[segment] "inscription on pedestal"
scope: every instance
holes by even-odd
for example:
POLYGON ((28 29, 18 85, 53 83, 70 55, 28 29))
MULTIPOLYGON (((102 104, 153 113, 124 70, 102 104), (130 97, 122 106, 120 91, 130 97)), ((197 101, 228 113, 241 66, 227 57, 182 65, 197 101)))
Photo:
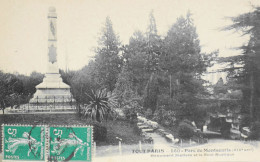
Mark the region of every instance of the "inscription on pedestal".
POLYGON ((55 48, 52 44, 49 48, 49 55, 48 53, 49 57, 49 62, 53 63, 52 64, 56 62, 57 62, 56 48, 56 46, 55 48))

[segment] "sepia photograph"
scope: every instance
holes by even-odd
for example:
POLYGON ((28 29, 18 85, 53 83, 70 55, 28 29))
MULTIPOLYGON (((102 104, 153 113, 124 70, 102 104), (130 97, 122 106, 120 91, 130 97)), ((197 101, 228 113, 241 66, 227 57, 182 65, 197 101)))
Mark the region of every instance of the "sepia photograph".
POLYGON ((0 0, 0 147, 0 162, 34 162, 78 161, 95 162, 158 162, 178 162, 182 161, 203 162, 260 162, 260 0, 113 0, 0 0))

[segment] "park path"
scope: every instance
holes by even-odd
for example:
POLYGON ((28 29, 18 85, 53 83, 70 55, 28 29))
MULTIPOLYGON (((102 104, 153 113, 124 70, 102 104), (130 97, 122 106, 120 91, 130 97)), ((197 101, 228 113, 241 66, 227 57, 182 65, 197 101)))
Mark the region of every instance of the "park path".
MULTIPOLYGON (((196 156, 191 157, 187 156, 177 157, 151 157, 151 154, 124 154, 121 156, 116 156, 110 155, 99 157, 94 158, 93 162, 135 162, 139 161, 156 162, 160 161, 161 162, 174 162, 191 161, 191 158, 193 162, 209 161, 232 162, 239 161, 243 162, 248 161, 253 162, 260 161, 259 159, 260 147, 260 141, 248 142, 241 141, 237 140, 211 139, 213 140, 209 140, 207 144, 205 144, 194 146, 179 148, 183 150, 186 149, 200 149, 204 150, 204 148, 206 148, 210 150, 219 149, 229 149, 234 151, 231 151, 226 153, 232 154, 234 155, 226 156, 215 156, 216 152, 213 151, 213 156, 210 152, 206 154, 204 154, 204 152, 202 157, 196 156), (235 151, 233 150, 235 149, 240 149, 247 150, 249 151, 235 151)), ((158 138, 157 142, 162 142, 165 144, 164 147, 172 147, 160 138, 158 138)), ((156 136, 158 135, 154 134, 156 138, 156 136)), ((224 153, 225 155, 225 152, 221 152, 224 153)), ((156 148, 156 143, 155 146, 156 148)))
MULTIPOLYGON (((169 148, 174 144, 167 142, 167 140, 156 132, 147 133, 147 134, 154 139, 153 144, 151 144, 141 143, 141 150, 154 149, 161 149, 166 147, 169 148)), ((119 145, 112 145, 108 146, 97 146, 96 149, 96 155, 97 157, 101 157, 110 155, 115 156, 120 155, 119 145)), ((140 150, 140 142, 139 144, 127 145, 122 142, 121 149, 122 155, 126 155, 133 154, 133 150, 135 151, 140 150)))
POLYGON ((153 140, 154 144, 154 148, 158 148, 162 146, 167 147, 172 147, 173 145, 174 144, 169 142, 166 140, 167 139, 163 137, 156 132, 148 134, 151 136, 149 137, 152 137, 154 141, 153 140))

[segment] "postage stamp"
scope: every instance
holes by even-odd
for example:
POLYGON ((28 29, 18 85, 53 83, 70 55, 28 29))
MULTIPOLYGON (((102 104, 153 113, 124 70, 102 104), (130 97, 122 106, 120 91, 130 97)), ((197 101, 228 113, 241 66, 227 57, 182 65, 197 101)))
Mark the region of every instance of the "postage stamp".
POLYGON ((44 126, 40 126, 20 125, 4 125, 2 126, 3 146, 3 160, 6 161, 45 161, 45 149, 46 145, 45 139, 46 127, 44 126))
POLYGON ((50 126, 48 129, 48 134, 49 132, 48 139, 48 160, 51 161, 91 161, 92 159, 92 139, 93 141, 92 132, 93 134, 92 126, 50 126))

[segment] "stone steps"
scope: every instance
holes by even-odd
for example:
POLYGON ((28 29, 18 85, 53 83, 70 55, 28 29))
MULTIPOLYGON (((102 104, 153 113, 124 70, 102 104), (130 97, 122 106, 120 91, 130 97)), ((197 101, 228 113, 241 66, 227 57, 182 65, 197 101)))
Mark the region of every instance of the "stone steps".
POLYGON ((154 131, 154 129, 153 129, 145 128, 147 129, 142 129, 142 132, 151 133, 155 132, 154 131))
POLYGON ((140 129, 149 129, 150 127, 146 125, 141 125, 137 127, 140 129))

